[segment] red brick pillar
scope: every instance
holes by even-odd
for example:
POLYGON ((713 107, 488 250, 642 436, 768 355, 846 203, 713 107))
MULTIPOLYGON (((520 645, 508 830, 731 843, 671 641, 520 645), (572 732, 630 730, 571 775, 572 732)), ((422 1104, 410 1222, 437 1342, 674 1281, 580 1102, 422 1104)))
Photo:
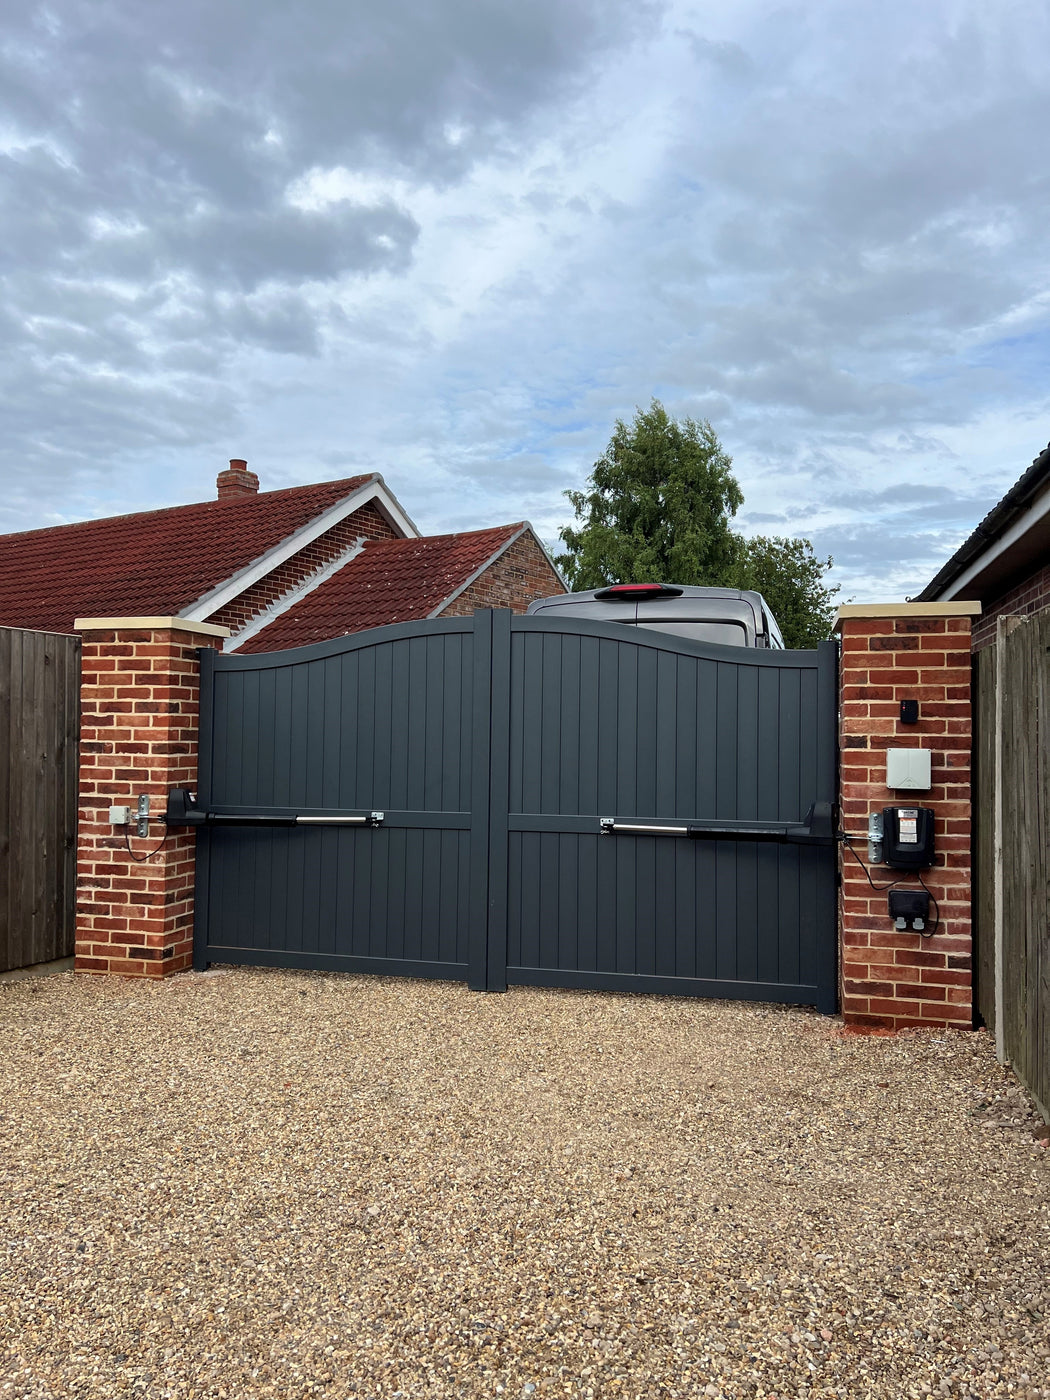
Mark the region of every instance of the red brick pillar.
MULTIPOLYGON (((843 1017, 847 1025, 894 1028, 913 1026, 970 1027, 972 1016, 971 951, 971 618, 981 607, 972 603, 843 605, 836 621, 842 640, 840 683, 840 778, 842 825, 866 864, 868 813, 889 806, 921 806, 935 810, 936 865, 920 873, 939 906, 939 924, 932 938, 910 929, 897 931, 888 913, 888 892, 872 890, 862 870, 845 846, 842 850, 842 908, 840 934, 843 1017), (886 784, 886 750, 911 747, 931 750, 932 786, 929 791, 892 790, 886 784), (901 723, 901 700, 918 700, 918 723, 901 723)), ((898 881, 906 888, 922 888, 916 874, 881 864, 869 867, 876 886, 898 881)))
POLYGON ((157 818, 164 810, 169 787, 196 787, 199 709, 199 647, 220 645, 229 629, 173 617, 79 619, 74 626, 83 634, 82 661, 77 908, 75 966, 78 972, 161 977, 191 966, 195 836, 193 830, 168 830, 157 818), (140 839, 134 833, 135 810, 141 793, 151 797, 150 835, 140 839), (126 830, 108 821, 110 806, 131 806, 133 824, 126 830))

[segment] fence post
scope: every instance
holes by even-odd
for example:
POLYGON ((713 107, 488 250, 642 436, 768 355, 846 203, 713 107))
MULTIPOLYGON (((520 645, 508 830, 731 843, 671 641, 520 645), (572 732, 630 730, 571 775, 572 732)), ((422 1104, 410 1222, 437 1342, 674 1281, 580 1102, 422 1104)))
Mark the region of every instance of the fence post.
POLYGON ((1002 680, 1007 617, 999 616, 996 620, 995 652, 994 733, 993 743, 994 765, 994 800, 992 816, 993 848, 992 862, 993 884, 993 923, 994 1029, 997 1060, 1006 1063, 1004 1001, 1003 912, 1004 899, 1003 876, 1003 689, 1002 680))
MULTIPOLYGON (((894 1028, 925 1026, 968 1028, 972 1025, 971 860, 971 617, 980 613, 979 603, 843 605, 835 622, 842 639, 840 675, 840 797, 843 829, 853 835, 857 854, 866 862, 868 814, 885 806, 926 806, 934 810, 937 865, 921 874, 939 906, 939 922, 932 938, 910 928, 899 932, 889 916, 887 891, 872 889, 861 866, 845 848, 841 856, 842 890, 840 937, 843 1017, 847 1025, 894 1028), (897 791, 886 786, 886 749, 911 747, 931 750, 932 786, 929 791, 897 791), (918 701, 918 722, 902 723, 900 701, 918 701)), ((875 884, 884 887, 897 880, 906 887, 921 888, 915 874, 878 865, 870 871, 875 884)))
POLYGON ((168 830, 159 820, 169 787, 196 787, 199 714, 199 648, 219 646, 229 629, 167 616, 78 619, 74 626, 82 635, 81 725, 75 969, 82 973, 162 977, 189 967, 192 953, 195 836, 193 830, 168 830), (150 798, 151 819, 148 838, 133 836, 135 809, 141 794, 150 798), (132 827, 114 826, 108 821, 110 806, 132 807, 132 827))

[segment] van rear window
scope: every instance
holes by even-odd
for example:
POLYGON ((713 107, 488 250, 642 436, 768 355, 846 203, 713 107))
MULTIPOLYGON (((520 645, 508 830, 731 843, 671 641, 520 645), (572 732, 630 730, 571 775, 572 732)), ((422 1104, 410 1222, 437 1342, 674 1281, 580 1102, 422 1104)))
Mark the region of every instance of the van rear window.
POLYGON ((746 646, 748 642, 747 631, 744 625, 730 621, 668 620, 647 619, 637 621, 638 626, 695 640, 712 642, 724 645, 746 646))

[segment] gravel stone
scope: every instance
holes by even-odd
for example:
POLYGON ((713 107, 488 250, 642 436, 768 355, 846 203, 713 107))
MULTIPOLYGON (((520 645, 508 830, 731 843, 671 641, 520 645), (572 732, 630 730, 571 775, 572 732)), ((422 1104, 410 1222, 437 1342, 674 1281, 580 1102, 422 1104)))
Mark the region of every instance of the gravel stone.
POLYGON ((848 1036, 837 1021, 798 1008, 534 989, 484 996, 456 984, 253 969, 216 969, 153 983, 65 975, 0 985, 0 1211, 0 1400, 105 1397, 175 1400, 567 1397, 859 1400, 863 1397, 1050 1400, 1050 1154, 1045 1127, 984 1033, 848 1036))

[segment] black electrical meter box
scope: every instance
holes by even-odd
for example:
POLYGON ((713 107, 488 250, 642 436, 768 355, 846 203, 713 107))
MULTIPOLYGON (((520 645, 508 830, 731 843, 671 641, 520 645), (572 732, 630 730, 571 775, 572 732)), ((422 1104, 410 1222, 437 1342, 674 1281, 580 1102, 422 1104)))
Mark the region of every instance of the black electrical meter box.
POLYGON ((883 809, 883 862, 890 867, 905 869, 918 869, 930 867, 934 864, 934 813, 932 809, 911 807, 888 807, 883 809))

